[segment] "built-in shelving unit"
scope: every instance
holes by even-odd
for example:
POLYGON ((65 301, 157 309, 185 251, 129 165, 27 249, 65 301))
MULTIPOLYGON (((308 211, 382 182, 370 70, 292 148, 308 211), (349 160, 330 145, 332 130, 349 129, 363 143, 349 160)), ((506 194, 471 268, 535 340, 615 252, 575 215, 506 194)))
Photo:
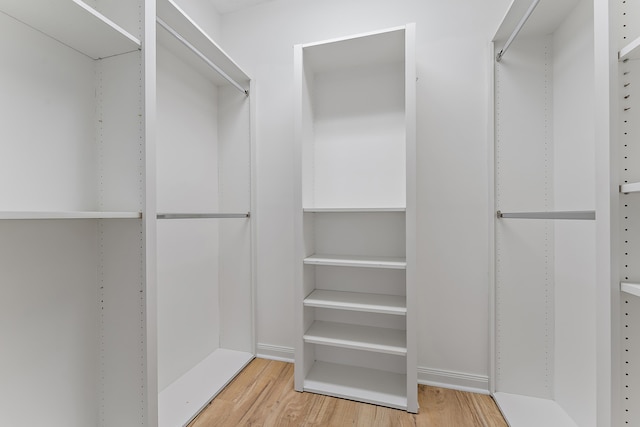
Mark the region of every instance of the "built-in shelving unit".
POLYGON ((3 56, 0 71, 0 195, 0 265, 3 296, 0 300, 0 335, 3 343, 0 365, 10 370, 0 383, 0 425, 21 425, 28 413, 28 424, 66 427, 128 425, 151 425, 149 408, 154 407, 147 368, 147 295, 146 278, 147 244, 143 231, 149 207, 144 198, 147 181, 144 166, 144 98, 143 37, 146 6, 144 0, 98 0, 87 3, 77 0, 0 0, 0 50, 3 56), (34 412, 34 390, 45 396, 34 412))
POLYGON ((252 177, 253 152, 252 148, 250 78, 173 0, 158 0, 157 5, 157 85, 158 95, 157 181, 158 317, 158 426, 165 427, 186 426, 255 355, 253 318, 252 177))
POLYGON ((599 426, 596 401, 599 375, 596 340, 597 304, 597 221, 606 221, 605 211, 594 212, 596 205, 596 135, 594 119, 598 105, 595 100, 594 0, 570 0, 548 1, 514 0, 495 34, 490 60, 493 65, 493 109, 491 118, 493 137, 490 155, 495 168, 490 173, 494 202, 491 215, 495 217, 493 228, 492 290, 493 298, 490 389, 508 423, 514 426, 599 426))
POLYGON ((415 94, 414 25, 295 47, 296 82, 300 106, 296 120, 300 186, 296 217, 298 267, 296 274, 297 336, 295 376, 295 390, 314 392, 417 412, 417 366, 415 292, 415 94))

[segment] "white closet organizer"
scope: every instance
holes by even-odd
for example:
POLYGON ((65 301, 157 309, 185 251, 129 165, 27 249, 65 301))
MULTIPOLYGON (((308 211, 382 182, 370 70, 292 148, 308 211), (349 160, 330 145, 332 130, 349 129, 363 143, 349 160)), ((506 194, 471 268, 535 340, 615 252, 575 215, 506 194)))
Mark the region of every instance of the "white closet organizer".
POLYGON ((617 252, 618 265, 613 268, 618 270, 621 290, 619 305, 613 312, 619 313, 619 341, 613 351, 614 360, 620 367, 616 384, 614 408, 620 426, 640 425, 640 411, 638 407, 640 400, 640 364, 638 360, 640 353, 640 329, 638 319, 640 315, 640 265, 638 258, 640 247, 640 169, 638 162, 640 158, 640 145, 637 140, 640 133, 640 104, 638 99, 640 84, 640 26, 638 22, 640 18, 640 0, 617 0, 615 4, 617 8, 617 12, 612 21, 612 30, 613 44, 618 50, 618 69, 612 72, 618 94, 618 100, 613 99, 615 111, 617 117, 618 139, 616 147, 617 158, 613 161, 617 168, 617 176, 619 180, 618 210, 619 234, 617 238, 618 247, 613 249, 617 252))
POLYGON ((254 356, 253 324, 251 190, 252 145, 250 123, 250 79, 191 18, 170 0, 157 1, 157 192, 158 334, 158 425, 169 427, 186 425, 254 356))
POLYGON ((494 293, 491 386, 493 395, 511 426, 596 426, 596 255, 594 124, 594 27, 593 2, 589 0, 520 1, 514 0, 493 40, 494 115, 494 213, 499 210, 495 220, 494 293))
POLYGON ((0 343, 0 425, 101 426, 145 425, 147 417, 147 397, 145 298, 145 241, 143 237, 144 141, 141 37, 144 8, 141 1, 123 1, 1 0, 0 5, 0 167, 0 343))
POLYGON ((403 27, 295 47, 295 73, 297 92, 296 133, 299 182, 296 220, 297 240, 296 298, 297 338, 295 361, 295 390, 313 392, 417 412, 417 365, 415 287, 415 92, 414 24, 403 27))

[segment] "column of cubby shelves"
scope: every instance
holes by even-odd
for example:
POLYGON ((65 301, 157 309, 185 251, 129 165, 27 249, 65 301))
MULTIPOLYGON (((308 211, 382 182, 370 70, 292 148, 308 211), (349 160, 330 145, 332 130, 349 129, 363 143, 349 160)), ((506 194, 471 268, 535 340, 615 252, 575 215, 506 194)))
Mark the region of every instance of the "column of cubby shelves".
POLYGON ((146 338, 145 244, 142 218, 145 206, 142 39, 145 7, 144 1, 0 0, 0 169, 0 281, 3 295, 0 299, 0 425, 97 426, 148 425, 146 338))
POLYGON ((298 265, 296 273, 297 341, 295 375, 295 390, 324 394, 417 412, 417 369, 415 311, 415 101, 414 24, 402 27, 345 38, 295 46, 296 81, 300 105, 296 124, 300 183, 297 222, 297 243, 298 265))
POLYGON ((618 82, 618 92, 620 99, 618 115, 619 119, 619 132, 618 159, 620 183, 619 211, 620 221, 619 253, 621 289, 620 308, 620 348, 612 354, 619 354, 620 360, 620 425, 640 425, 640 411, 637 406, 640 401, 640 364, 637 359, 640 354, 640 265, 637 259, 640 252, 640 144, 638 140, 640 136, 640 90, 640 26, 637 21, 640 17, 640 2, 636 0, 618 0, 619 11, 615 21, 618 27, 614 30, 618 37, 619 59, 618 82))

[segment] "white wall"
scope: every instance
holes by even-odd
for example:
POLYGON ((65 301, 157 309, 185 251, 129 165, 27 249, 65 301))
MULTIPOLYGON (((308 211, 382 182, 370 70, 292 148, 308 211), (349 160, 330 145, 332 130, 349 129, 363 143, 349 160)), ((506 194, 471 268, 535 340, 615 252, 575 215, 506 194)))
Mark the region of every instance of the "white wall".
POLYGON ((487 150, 488 43, 509 4, 509 0, 451 0, 275 0, 258 6, 222 16, 222 47, 255 79, 258 203, 258 262, 257 340, 260 353, 292 358, 294 341, 293 310, 294 215, 293 190, 293 45, 417 22, 418 96, 418 257, 420 282, 419 361, 421 379, 453 385, 487 388, 489 342, 488 223, 488 167, 487 150))

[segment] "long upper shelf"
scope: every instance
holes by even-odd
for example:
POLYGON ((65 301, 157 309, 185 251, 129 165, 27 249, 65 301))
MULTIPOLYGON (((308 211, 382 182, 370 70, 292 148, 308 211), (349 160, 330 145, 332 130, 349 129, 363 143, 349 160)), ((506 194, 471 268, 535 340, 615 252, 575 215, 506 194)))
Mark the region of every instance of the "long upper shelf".
POLYGON ((640 36, 622 48, 619 52, 618 56, 620 61, 628 59, 640 59, 640 36))
POLYGON ((165 46, 172 48, 172 51, 195 68, 200 70, 217 84, 224 85, 230 83, 218 72, 212 72, 211 63, 238 84, 243 85, 245 90, 249 90, 248 83, 250 78, 220 47, 212 38, 208 35, 172 0, 157 0, 157 19, 163 29, 158 31, 158 37, 165 46), (166 25, 190 45, 190 49, 185 49, 184 46, 179 47, 175 35, 170 35, 164 25, 166 25))
POLYGON ((406 315, 407 310, 406 305, 406 298, 402 296, 336 291, 316 289, 308 296, 304 299, 304 306, 311 307, 356 311, 397 315, 406 315))
POLYGON ((309 213, 371 213, 394 212, 406 212, 406 207, 304 207, 302 212, 309 213))
POLYGON ((397 257, 385 257, 363 256, 327 255, 319 254, 315 254, 304 259, 304 263, 308 265, 340 266, 349 267, 381 268, 388 269, 406 269, 406 259, 397 257))
POLYGON ((637 296, 640 296, 640 284, 636 283, 621 282, 620 287, 621 285, 621 291, 630 294, 637 296))
POLYGON ((80 0, 48 0, 44 1, 28 0, 0 0, 0 11, 68 46, 94 59, 103 58, 140 49, 141 45, 140 41, 115 23, 80 0))
POLYGON ((143 215, 139 212, 112 212, 90 211, 0 211, 0 220, 9 220, 48 219, 140 219, 143 215))

